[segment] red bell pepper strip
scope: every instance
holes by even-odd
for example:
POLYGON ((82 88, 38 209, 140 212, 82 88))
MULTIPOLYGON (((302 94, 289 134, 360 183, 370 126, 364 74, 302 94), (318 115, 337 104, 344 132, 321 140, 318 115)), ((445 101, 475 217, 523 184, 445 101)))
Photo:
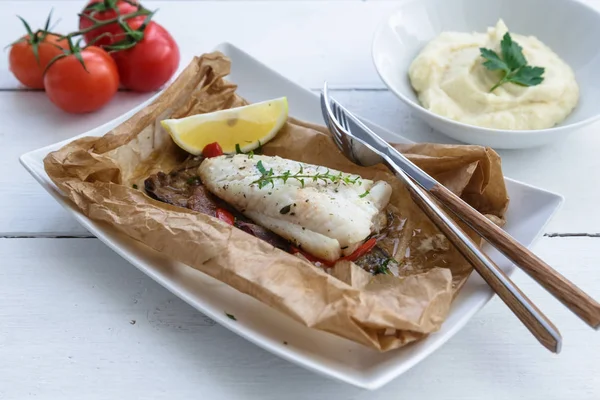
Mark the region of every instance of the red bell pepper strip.
POLYGON ((306 259, 313 263, 318 262, 330 268, 334 266, 336 261, 331 261, 323 260, 312 255, 293 246, 291 246, 291 253, 294 254, 299 253, 303 255, 306 259))
POLYGON ((312 255, 293 246, 291 246, 291 250, 292 254, 300 253, 308 260, 312 262, 318 262, 330 268, 334 266, 339 261, 346 260, 351 261, 355 261, 366 254, 374 248, 376 244, 376 238, 371 238, 364 243, 360 246, 351 254, 347 256, 339 258, 338 260, 332 261, 323 260, 312 255))
POLYGON ((368 240, 358 247, 354 252, 347 256, 340 258, 340 260, 356 261, 358 259, 366 254, 374 248, 376 244, 376 238, 373 237, 368 240))
POLYGON ((221 208, 217 208, 216 211, 216 218, 217 218, 229 224, 230 225, 234 225, 235 219, 235 218, 230 212, 226 210, 221 208))

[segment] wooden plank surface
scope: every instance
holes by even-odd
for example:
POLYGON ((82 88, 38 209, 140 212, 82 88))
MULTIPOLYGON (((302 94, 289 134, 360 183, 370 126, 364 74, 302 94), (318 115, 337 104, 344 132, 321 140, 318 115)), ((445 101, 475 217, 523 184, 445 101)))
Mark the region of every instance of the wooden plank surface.
MULTIPOLYGON (((75 398, 96 399, 141 398, 262 399, 362 399, 435 398, 468 400, 495 399, 597 400, 600 392, 600 350, 597 333, 585 326, 523 274, 518 273, 515 280, 537 305, 557 324, 565 339, 561 355, 553 355, 540 346, 502 303, 495 299, 457 335, 424 362, 376 392, 366 392, 316 375, 266 352, 214 323, 151 280, 95 239, 0 239, 0 259, 6 260, 0 270, 0 289, 3 299, 0 311, 0 399, 58 399, 75 398)), ((596 297, 600 297, 600 271, 597 267, 596 238, 544 238, 535 249, 544 257, 555 260, 569 278, 578 281, 596 297)))
POLYGON ((53 105, 42 92, 24 92, 6 91, 0 93, 0 117, 6 122, 0 126, 0 169, 11 172, 0 176, 0 200, 4 212, 0 213, 0 235, 13 235, 28 236, 37 234, 50 235, 79 235, 87 232, 69 216, 63 210, 37 183, 19 163, 18 158, 23 153, 64 140, 108 122, 147 99, 151 95, 128 92, 117 93, 118 98, 111 102, 104 108, 94 113, 82 115, 70 115, 62 112, 53 105))
MULTIPOLYGON (((521 272, 515 275, 516 283, 556 324, 564 336, 563 353, 552 356, 536 342, 499 300, 495 299, 452 340, 416 368, 376 392, 366 392, 318 376, 267 353, 221 327, 166 291, 95 239, 44 239, 32 237, 81 236, 89 235, 56 204, 17 163, 19 154, 68 138, 109 121, 145 100, 149 95, 122 92, 105 108, 93 114, 77 116, 64 114, 51 105, 42 92, 23 91, 8 70, 7 57, 0 57, 0 168, 5 173, 0 175, 0 274, 0 399, 40 398, 45 399, 185 398, 218 399, 394 399, 398 398, 495 399, 597 400, 600 395, 600 378, 598 333, 589 329, 521 272)), ((156 18, 174 34, 182 50, 182 67, 190 58, 227 39, 300 84, 317 90, 326 78, 338 90, 333 95, 352 110, 414 141, 452 142, 411 116, 404 105, 383 87, 370 60, 370 42, 377 23, 399 3, 394 1, 182 1, 143 2, 151 8, 161 8, 156 18)), ((600 299, 599 244, 600 215, 596 212, 600 191, 595 183, 600 160, 596 155, 600 142, 598 123, 558 143, 540 149, 501 152, 506 175, 560 193, 566 196, 565 206, 546 229, 551 234, 579 237, 545 237, 533 250, 595 297, 600 299)), ((0 0, 0 33, 7 44, 23 31, 15 15, 22 15, 34 25, 41 25, 51 7, 63 20, 59 26, 66 31, 74 28, 83 0, 41 1, 0 0)), ((600 0, 585 0, 589 4, 600 9, 600 0)))

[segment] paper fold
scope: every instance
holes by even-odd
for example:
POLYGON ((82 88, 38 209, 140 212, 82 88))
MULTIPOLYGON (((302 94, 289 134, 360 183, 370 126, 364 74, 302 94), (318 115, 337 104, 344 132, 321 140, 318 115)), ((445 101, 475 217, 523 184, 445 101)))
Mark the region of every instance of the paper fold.
MULTIPOLYGON (((106 222, 127 235, 168 256, 219 280, 310 327, 335 334, 381 351, 397 348, 439 329, 449 311, 452 300, 471 272, 471 267, 447 242, 412 201, 406 189, 382 166, 365 168, 354 165, 338 151, 325 128, 302 122, 291 118, 275 139, 263 147, 264 154, 279 156, 359 174, 368 179, 384 179, 393 186, 391 205, 403 223, 403 229, 392 239, 397 241, 398 252, 406 255, 399 269, 401 277, 370 275, 352 263, 341 263, 328 273, 297 257, 274 248, 265 242, 209 216, 153 200, 143 192, 143 180, 151 174, 160 171, 168 172, 182 163, 187 155, 174 144, 159 123, 160 119, 181 117, 247 104, 235 92, 236 86, 223 79, 229 72, 230 62, 223 54, 216 52, 195 58, 174 83, 149 105, 101 138, 88 137, 77 140, 46 156, 44 162, 46 171, 55 184, 91 219, 106 222)), ((412 160, 457 194, 498 223, 502 223, 508 200, 498 155, 492 150, 477 146, 454 146, 433 144, 395 145, 412 160)))

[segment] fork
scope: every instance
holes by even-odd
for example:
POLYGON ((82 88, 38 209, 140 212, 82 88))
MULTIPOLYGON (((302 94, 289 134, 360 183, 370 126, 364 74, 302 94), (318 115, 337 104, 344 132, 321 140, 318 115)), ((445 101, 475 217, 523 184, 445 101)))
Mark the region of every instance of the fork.
POLYGON ((371 165, 382 161, 405 185, 414 201, 466 259, 544 347, 555 353, 560 352, 562 339, 557 329, 541 311, 537 308, 509 278, 470 238, 407 174, 404 170, 394 163, 388 155, 376 150, 367 143, 351 134, 351 128, 345 111, 337 102, 329 100, 326 83, 321 96, 321 106, 323 115, 335 143, 347 158, 360 165, 371 165))

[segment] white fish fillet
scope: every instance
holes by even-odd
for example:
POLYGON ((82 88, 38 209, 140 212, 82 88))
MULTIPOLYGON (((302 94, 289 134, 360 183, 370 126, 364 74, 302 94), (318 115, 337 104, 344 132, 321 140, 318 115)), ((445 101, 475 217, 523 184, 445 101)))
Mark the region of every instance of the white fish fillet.
POLYGON ((267 171, 272 170, 274 177, 281 176, 288 172, 293 175, 302 170, 300 175, 307 176, 327 173, 331 176, 339 176, 340 172, 326 168, 277 157, 255 155, 251 157, 241 154, 233 156, 223 156, 207 159, 199 166, 199 175, 205 186, 214 194, 230 204, 249 218, 292 242, 298 247, 319 258, 330 261, 337 260, 343 254, 348 254, 364 241, 372 232, 374 222, 388 203, 391 195, 391 186, 383 181, 374 182, 355 175, 342 173, 341 177, 355 182, 345 182, 338 178, 314 181, 310 178, 304 177, 304 184, 298 179, 291 177, 285 181, 280 178, 273 178, 262 188, 255 182, 263 176, 257 165, 259 161, 267 171))

